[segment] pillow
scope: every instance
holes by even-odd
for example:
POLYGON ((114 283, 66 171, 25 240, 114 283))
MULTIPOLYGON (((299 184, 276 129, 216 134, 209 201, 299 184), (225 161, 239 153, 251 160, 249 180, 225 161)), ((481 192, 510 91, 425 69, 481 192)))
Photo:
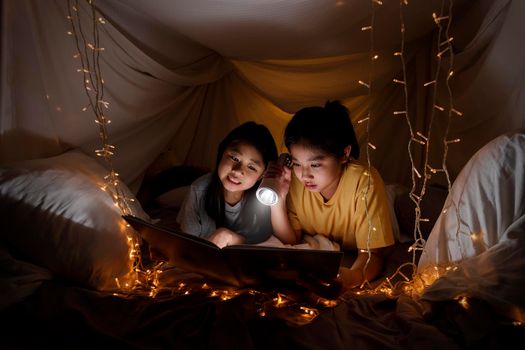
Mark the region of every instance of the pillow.
POLYGON ((455 265, 444 275, 423 291, 422 299, 431 301, 450 300, 464 295, 486 301, 497 311, 512 319, 525 323, 525 241, 525 129, 516 132, 502 135, 492 140, 476 152, 465 165, 455 180, 442 212, 434 226, 418 264, 418 272, 424 274, 430 270, 432 277, 436 275, 435 266, 455 265))
MULTIPOLYGON (((0 239, 14 257, 48 269, 56 276, 74 281, 99 290, 110 290, 116 287, 115 277, 121 277, 130 271, 131 265, 127 235, 135 234, 122 219, 120 209, 114 205, 111 197, 100 188, 104 183, 104 177, 109 172, 93 158, 79 151, 70 151, 55 157, 20 162, 0 167, 0 219, 3 224, 0 239)), ((137 202, 129 202, 132 214, 147 220, 149 219, 137 202)), ((122 183, 123 194, 128 198, 135 198, 130 190, 122 183)))
MULTIPOLYGON (((165 202, 158 203, 155 199, 167 192, 172 190, 191 185, 192 182, 209 171, 204 168, 193 166, 179 165, 164 170, 157 174, 148 176, 146 175, 137 194, 138 199, 142 204, 146 211, 157 208, 160 204, 161 207, 173 207, 178 209, 177 204, 172 205, 173 201, 172 196, 168 196, 166 204, 165 202)), ((177 203, 180 203, 179 194, 175 194, 177 203)))
POLYGON ((180 209, 181 206, 186 196, 189 193, 191 185, 187 185, 189 186, 184 186, 173 189, 162 194, 155 199, 155 202, 162 208, 167 208, 180 209))
POLYGON ((521 217, 525 215, 525 129, 517 132, 502 135, 489 142, 475 153, 465 165, 455 180, 445 203, 444 208, 431 233, 419 263, 420 267, 428 265, 460 261, 466 258, 476 256, 500 242, 507 239, 507 230, 521 217))

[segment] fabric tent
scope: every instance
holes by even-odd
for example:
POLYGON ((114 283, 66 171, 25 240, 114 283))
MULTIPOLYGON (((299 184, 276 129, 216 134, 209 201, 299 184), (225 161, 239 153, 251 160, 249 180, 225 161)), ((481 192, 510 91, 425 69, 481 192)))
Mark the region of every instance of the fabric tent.
MULTIPOLYGON (((475 290, 478 284, 448 286, 477 269, 482 256, 433 287, 427 297, 437 309, 429 311, 413 297, 376 295, 339 300, 339 305, 320 310, 314 322, 297 328, 305 313, 284 313, 262 294, 246 293, 233 299, 211 298, 201 280, 190 274, 184 288, 178 282, 179 275, 165 277, 177 287, 167 299, 113 296, 114 279, 130 269, 129 252, 120 210, 98 186, 109 169, 95 154, 102 142, 85 86, 91 86, 77 52, 99 53, 105 95, 96 103, 112 121, 107 127, 108 142, 117 147, 111 163, 126 185, 123 195, 131 199, 146 177, 177 165, 212 168, 217 144, 231 128, 249 119, 266 124, 282 149, 282 130, 293 113, 301 108, 338 98, 349 108, 365 158, 377 168, 387 183, 408 186, 449 185, 481 147, 500 134, 525 129, 525 51, 520 42, 525 33, 523 0, 333 0, 243 0, 158 0, 154 1, 94 0, 95 14, 88 0, 5 0, 1 6, 0 219, 4 222, 0 234, 0 310, 4 319, 11 320, 1 347, 34 348, 35 344, 57 348, 95 347, 102 344, 119 348, 336 348, 499 348, 523 340, 523 328, 487 307, 482 297, 468 310, 454 301, 458 290, 475 290), (99 42, 92 52, 79 41, 79 35, 99 42), (84 32, 73 35, 71 16, 79 20, 84 32), (428 170, 442 168, 444 162, 451 178, 428 170), (272 315, 265 319, 256 317, 261 310, 272 315), (94 21, 99 31, 91 31, 94 21)), ((523 306, 521 294, 522 278, 510 284, 509 300, 523 306)), ((521 245, 512 256, 498 246, 493 251, 517 262, 523 262, 521 245)), ((512 226, 512 235, 523 237, 522 218, 512 226)), ((136 216, 146 216, 138 202, 129 205, 136 216)), ((486 288, 489 292, 501 290, 497 276, 486 288)), ((469 173, 464 173, 456 188, 470 180, 469 173)), ((516 212, 524 213, 516 194, 516 212)), ((522 172, 511 172, 520 181, 522 172)), ((445 227, 445 215, 437 227, 445 227)), ((446 235, 437 237, 448 242, 446 235)))
MULTIPOLYGON (((400 3, 386 0, 381 6, 375 5, 373 41, 369 32, 360 29, 371 23, 371 1, 365 1, 223 1, 166 1, 144 2, 117 0, 95 2, 104 20, 100 34, 101 68, 105 85, 105 98, 109 103, 109 141, 116 146, 115 167, 126 183, 136 189, 146 169, 153 164, 154 172, 180 163, 212 167, 216 144, 229 129, 246 119, 264 122, 271 130, 280 146, 283 127, 293 112, 304 106, 321 104, 328 99, 340 99, 349 107, 362 145, 369 141, 378 148, 371 152, 371 160, 388 182, 410 184, 412 174, 407 148, 409 133, 407 121, 392 112, 404 109, 404 91, 393 79, 402 79, 402 63, 393 53, 400 50, 400 3), (355 124, 367 116, 370 108, 371 114, 368 137, 366 123, 355 124), (380 58, 372 65, 370 59, 371 45, 380 58), (371 74, 371 94, 358 80, 367 81, 371 74)), ((82 84, 74 38, 66 33, 72 29, 67 17, 67 1, 3 1, 2 6, 2 71, 1 162, 57 155, 72 147, 80 147, 91 154, 101 143, 91 110, 81 112, 88 102, 82 84)), ((453 63, 445 56, 441 65, 442 71, 450 63, 454 72, 451 84, 453 107, 464 114, 450 121, 448 139, 461 139, 461 143, 451 145, 447 157, 452 180, 476 150, 497 135, 524 126, 523 77, 525 61, 519 44, 524 28, 520 17, 524 5, 517 1, 458 1, 453 1, 450 34, 453 39, 453 63)), ((434 79, 437 28, 431 14, 441 12, 441 1, 410 1, 403 9, 409 116, 414 130, 426 135, 431 127, 434 140, 429 150, 430 164, 439 169, 443 156, 442 141, 448 122, 447 113, 437 113, 431 124, 433 92, 425 83, 434 79)), ((87 29, 90 24, 90 9, 84 1, 79 3, 79 15, 87 29)), ((412 146, 417 168, 423 164, 425 153, 422 147, 412 146)), ((437 104, 450 106, 444 84, 440 83, 437 104)), ((437 176, 430 182, 445 183, 444 177, 437 176)))

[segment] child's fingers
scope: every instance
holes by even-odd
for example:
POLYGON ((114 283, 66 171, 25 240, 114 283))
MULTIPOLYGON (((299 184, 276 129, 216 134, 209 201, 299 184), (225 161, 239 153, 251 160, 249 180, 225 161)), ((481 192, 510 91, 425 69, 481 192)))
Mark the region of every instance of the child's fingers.
POLYGON ((287 167, 283 167, 282 170, 282 174, 285 178, 289 180, 291 177, 291 169, 287 167))

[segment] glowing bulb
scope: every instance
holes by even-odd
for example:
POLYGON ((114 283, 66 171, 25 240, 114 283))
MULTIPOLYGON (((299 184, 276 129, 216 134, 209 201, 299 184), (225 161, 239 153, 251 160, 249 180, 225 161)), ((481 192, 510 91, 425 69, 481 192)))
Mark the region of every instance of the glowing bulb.
POLYGON ((278 203, 278 196, 275 190, 275 189, 268 185, 269 181, 265 181, 270 179, 265 179, 257 190, 256 195, 257 198, 262 204, 270 206, 274 205, 278 203))
MULTIPOLYGON (((256 197, 262 204, 270 206, 277 204, 279 202, 278 189, 278 183, 276 178, 268 178, 264 177, 256 192, 256 197)), ((277 165, 291 167, 291 157, 286 153, 282 153, 279 157, 277 161, 277 165)))

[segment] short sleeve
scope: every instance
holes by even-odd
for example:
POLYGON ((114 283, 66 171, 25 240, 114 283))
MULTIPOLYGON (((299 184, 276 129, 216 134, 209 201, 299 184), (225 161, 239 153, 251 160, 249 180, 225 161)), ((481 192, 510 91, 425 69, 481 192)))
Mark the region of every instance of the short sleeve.
POLYGON ((205 238, 215 230, 214 222, 207 216, 204 205, 205 186, 209 178, 201 177, 194 182, 191 186, 190 189, 183 202, 180 210, 177 216, 177 221, 180 225, 181 230, 187 233, 197 236, 205 238))
POLYGON ((180 210, 177 216, 177 221, 184 232, 195 235, 199 235, 201 231, 201 226, 200 221, 198 215, 198 209, 196 206, 196 194, 194 189, 192 188, 185 198, 182 205, 180 210))

